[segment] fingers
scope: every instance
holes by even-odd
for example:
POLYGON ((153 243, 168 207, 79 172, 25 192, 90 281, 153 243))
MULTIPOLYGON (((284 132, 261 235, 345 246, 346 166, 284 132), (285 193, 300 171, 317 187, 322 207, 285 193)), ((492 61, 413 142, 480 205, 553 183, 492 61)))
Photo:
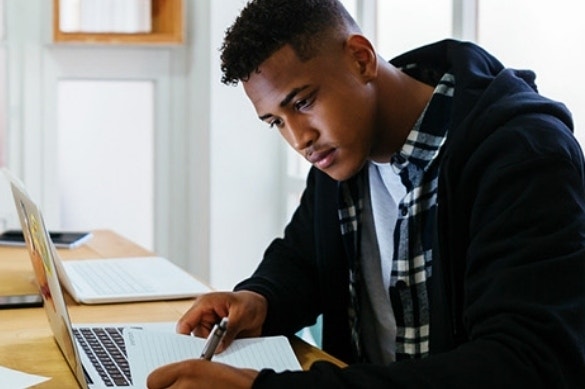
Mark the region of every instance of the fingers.
POLYGON ((147 379, 147 388, 152 389, 179 388, 207 388, 211 389, 222 388, 235 388, 248 389, 252 387, 252 383, 258 375, 258 371, 247 369, 240 369, 220 363, 217 363, 199 359, 193 359, 174 363, 160 367, 151 372, 147 379))
POLYGON ((199 311, 197 307, 194 306, 188 311, 185 314, 177 323, 176 330, 179 333, 187 335, 195 335, 201 337, 206 337, 216 323, 220 320, 221 316, 214 312, 205 312, 199 311))
POLYGON ((228 316, 229 298, 229 293, 218 293, 216 292, 203 295, 196 298, 192 306, 179 320, 176 327, 176 332, 187 335, 192 334, 202 337, 206 337, 217 322, 223 317, 228 316))
POLYGON ((267 303, 265 298, 257 293, 245 291, 237 292, 214 292, 197 297, 192 306, 179 320, 176 327, 177 332, 186 335, 192 334, 201 337, 207 337, 214 326, 224 317, 228 317, 229 322, 226 334, 222 342, 219 346, 217 352, 225 350, 236 337, 260 336, 267 311, 267 303))
POLYGON ((150 389, 161 389, 171 387, 176 381, 180 375, 178 370, 180 362, 177 363, 169 364, 158 368, 151 372, 147 379, 147 387, 150 389))

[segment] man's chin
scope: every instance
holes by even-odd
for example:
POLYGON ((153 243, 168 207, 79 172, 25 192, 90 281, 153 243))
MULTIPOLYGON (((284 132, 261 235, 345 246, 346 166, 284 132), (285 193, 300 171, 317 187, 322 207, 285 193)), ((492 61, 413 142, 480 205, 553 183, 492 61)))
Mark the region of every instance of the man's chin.
POLYGON ((341 182, 341 181, 345 181, 351 178, 357 174, 361 169, 362 168, 347 170, 349 169, 336 169, 333 167, 331 167, 327 169, 318 169, 320 170, 334 180, 341 182))

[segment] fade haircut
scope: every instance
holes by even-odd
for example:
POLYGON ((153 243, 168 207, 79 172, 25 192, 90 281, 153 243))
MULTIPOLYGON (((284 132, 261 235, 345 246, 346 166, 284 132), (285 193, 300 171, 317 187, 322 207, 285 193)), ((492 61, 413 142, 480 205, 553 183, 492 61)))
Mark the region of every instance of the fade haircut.
POLYGON ((289 44, 302 62, 314 57, 327 43, 327 37, 343 36, 349 32, 360 32, 359 28, 354 20, 338 0, 251 0, 244 8, 232 26, 226 30, 224 41, 220 49, 221 53, 221 68, 223 75, 220 81, 227 85, 237 85, 239 81, 247 81, 252 73, 258 71, 259 66, 275 52, 284 46, 289 44))

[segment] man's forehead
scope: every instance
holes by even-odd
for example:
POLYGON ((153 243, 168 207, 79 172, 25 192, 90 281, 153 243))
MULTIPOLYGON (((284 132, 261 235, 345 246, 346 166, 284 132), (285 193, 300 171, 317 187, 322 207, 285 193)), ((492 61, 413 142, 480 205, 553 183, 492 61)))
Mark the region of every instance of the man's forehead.
POLYGON ((274 94, 283 94, 282 98, 296 88, 301 87, 304 83, 300 81, 306 76, 305 64, 298 59, 292 48, 285 46, 277 51, 259 66, 258 70, 253 72, 246 81, 241 82, 248 95, 253 101, 259 99, 262 95, 269 94, 274 98, 274 94))
POLYGON ((280 75, 293 73, 295 69, 301 68, 303 63, 299 58, 293 48, 289 45, 285 45, 271 54, 265 61, 261 63, 256 72, 252 72, 251 77, 258 73, 268 73, 268 78, 272 75, 280 75))
POLYGON ((277 78, 266 78, 264 73, 261 71, 256 73, 246 81, 242 83, 245 92, 248 97, 254 106, 259 116, 264 116, 268 114, 275 114, 275 112, 279 107, 281 102, 287 94, 287 83, 282 82, 283 80, 278 81, 277 78))

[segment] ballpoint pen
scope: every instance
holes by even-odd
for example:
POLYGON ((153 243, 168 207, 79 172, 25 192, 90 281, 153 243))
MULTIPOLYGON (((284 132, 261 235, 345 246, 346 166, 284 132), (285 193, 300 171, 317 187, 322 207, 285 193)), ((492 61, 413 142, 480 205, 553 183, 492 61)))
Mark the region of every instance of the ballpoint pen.
POLYGON ((202 350, 200 358, 208 360, 211 360, 219 344, 223 338, 227 330, 228 318, 224 317, 220 322, 220 323, 215 325, 208 337, 202 350))

